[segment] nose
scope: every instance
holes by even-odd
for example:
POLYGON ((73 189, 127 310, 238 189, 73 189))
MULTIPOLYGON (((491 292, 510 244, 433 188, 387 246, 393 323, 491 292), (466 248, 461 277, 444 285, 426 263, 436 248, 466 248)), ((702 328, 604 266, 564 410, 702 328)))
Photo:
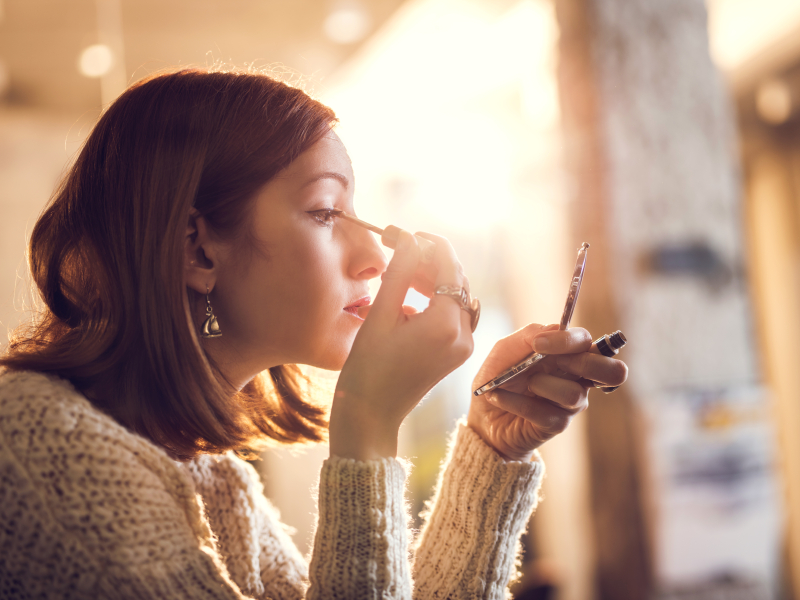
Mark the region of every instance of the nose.
POLYGON ((354 227, 353 236, 352 240, 353 244, 348 270, 350 276, 356 279, 371 279, 379 276, 383 274, 387 268, 388 262, 387 258, 377 241, 374 235, 369 231, 354 227))

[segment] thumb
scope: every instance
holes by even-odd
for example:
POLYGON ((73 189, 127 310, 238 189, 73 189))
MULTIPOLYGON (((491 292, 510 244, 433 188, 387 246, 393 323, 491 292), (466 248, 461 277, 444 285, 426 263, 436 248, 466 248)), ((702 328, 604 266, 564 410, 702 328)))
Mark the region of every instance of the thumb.
POLYGON ((557 330, 559 325, 548 325, 544 326, 537 324, 529 324, 523 328, 500 340, 492 350, 491 355, 503 361, 508 361, 512 364, 532 354, 533 350, 532 343, 534 338, 544 331, 557 330))
POLYGON ((402 308, 403 303, 418 265, 420 257, 420 252, 414 236, 408 231, 400 230, 394 255, 382 277, 382 282, 371 309, 370 314, 388 317, 395 320, 402 308))

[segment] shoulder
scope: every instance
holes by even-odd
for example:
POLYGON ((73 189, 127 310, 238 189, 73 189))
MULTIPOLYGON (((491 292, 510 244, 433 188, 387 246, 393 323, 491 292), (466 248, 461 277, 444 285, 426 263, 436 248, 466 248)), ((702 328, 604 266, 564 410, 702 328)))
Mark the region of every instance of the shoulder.
POLYGON ((86 419, 90 422, 115 421, 99 411, 69 382, 56 376, 37 372, 25 371, 0 371, 0 429, 10 434, 23 427, 35 428, 39 431, 50 430, 66 433, 82 425, 86 419))
POLYGON ((3 467, 3 476, 15 480, 0 496, 24 511, 22 499, 13 497, 16 490, 26 489, 29 497, 35 497, 41 510, 34 518, 57 524, 83 542, 91 554, 115 562, 115 553, 135 553, 138 547, 133 540, 151 537, 157 541, 162 534, 179 533, 193 538, 202 527, 192 484, 163 450, 144 438, 130 431, 96 408, 68 382, 53 376, 30 372, 5 372, 0 375, 0 463, 3 467))
POLYGON ((69 382, 54 376, 42 373, 29 371, 14 371, 0 370, 0 418, 9 418, 24 419, 26 414, 33 412, 28 407, 46 407, 51 405, 56 408, 64 405, 58 403, 68 399, 72 400, 71 404, 80 405, 82 400, 88 405, 88 400, 82 397, 69 382))
POLYGON ((110 459, 116 455, 139 457, 147 463, 161 462, 165 465, 172 462, 164 451, 144 438, 128 430, 111 417, 98 409, 69 382, 52 375, 34 372, 0 372, 0 430, 6 451, 12 451, 24 464, 47 456, 60 455, 65 458, 93 455, 110 459))
POLYGON ((0 430, 6 451, 14 452, 24 462, 35 458, 40 447, 47 448, 60 439, 73 435, 76 430, 101 429, 104 415, 100 413, 68 382, 57 377, 40 373, 5 371, 0 373, 0 430))

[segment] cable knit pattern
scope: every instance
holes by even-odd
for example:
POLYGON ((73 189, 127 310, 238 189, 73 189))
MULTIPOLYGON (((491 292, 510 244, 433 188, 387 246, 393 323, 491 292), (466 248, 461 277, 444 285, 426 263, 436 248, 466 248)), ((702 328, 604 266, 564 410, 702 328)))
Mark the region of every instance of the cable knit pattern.
POLYGON ((387 459, 363 462, 335 457, 325 460, 321 473, 319 488, 319 511, 312 561, 321 567, 312 571, 309 598, 349 599, 354 600, 371 598, 394 599, 411 598, 411 589, 407 556, 406 515, 404 502, 405 470, 397 459, 387 459))
MULTIPOLYGON (((411 598, 404 497, 406 470, 396 459, 362 462, 333 458, 324 463, 320 478, 318 526, 309 574, 306 565, 266 497, 254 468, 231 454, 201 456, 184 464, 172 460, 165 452, 96 409, 65 380, 30 372, 0 372, 0 599, 52 598, 275 599, 326 598, 411 598)), ((536 464, 505 463, 470 430, 461 428, 417 552, 416 598, 500 598, 513 569, 515 545, 533 504, 542 468, 536 464)))
POLYGON ((196 492, 201 496, 211 528, 217 536, 220 551, 231 577, 244 594, 257 598, 269 598, 278 600, 302 598, 307 572, 305 561, 280 522, 278 512, 263 495, 263 487, 254 468, 230 453, 221 456, 203 455, 192 461, 180 465, 194 481, 196 492))
POLYGON ((420 599, 482 598, 493 599, 505 598, 507 585, 514 571, 518 548, 518 541, 538 500, 538 488, 545 468, 537 453, 536 461, 528 463, 505 461, 488 447, 477 434, 462 422, 451 442, 445 469, 440 475, 436 494, 428 506, 426 521, 415 556, 415 578, 417 585, 414 597, 420 599))

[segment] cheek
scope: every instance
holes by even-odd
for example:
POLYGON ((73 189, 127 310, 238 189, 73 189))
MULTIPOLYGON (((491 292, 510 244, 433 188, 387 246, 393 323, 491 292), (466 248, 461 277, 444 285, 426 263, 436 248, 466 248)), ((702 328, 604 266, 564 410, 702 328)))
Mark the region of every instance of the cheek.
POLYGON ((344 306, 337 306, 341 302, 342 272, 339 260, 339 253, 334 244, 317 242, 295 245, 289 248, 272 262, 271 277, 265 277, 264 282, 265 292, 282 305, 285 312, 308 321, 315 321, 326 318, 333 311, 341 310, 344 306))

